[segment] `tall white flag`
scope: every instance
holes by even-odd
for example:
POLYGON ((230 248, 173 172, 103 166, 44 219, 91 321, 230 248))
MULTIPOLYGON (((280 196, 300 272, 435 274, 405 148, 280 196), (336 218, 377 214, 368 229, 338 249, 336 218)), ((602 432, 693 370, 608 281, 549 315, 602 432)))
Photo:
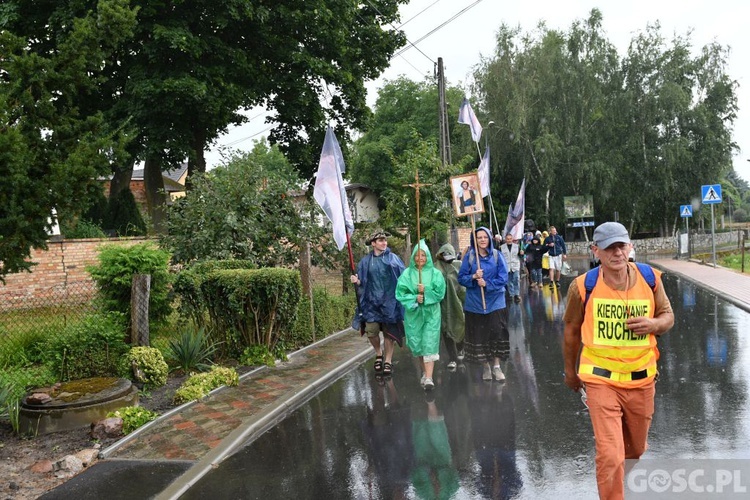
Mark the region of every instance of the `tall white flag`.
POLYGON ((490 196, 490 151, 487 145, 485 153, 479 165, 478 170, 478 176, 480 183, 480 189, 482 197, 490 196))
POLYGON ((342 174, 345 170, 343 155, 332 128, 328 126, 322 150, 313 193, 316 201, 326 214, 333 226, 333 236, 339 250, 347 244, 347 232, 350 236, 354 230, 352 217, 343 181, 342 174))
POLYGON ((523 179, 521 187, 519 191, 515 205, 514 204, 511 210, 510 206, 503 234, 512 234, 515 241, 523 238, 525 217, 525 179, 523 179))
POLYGON ((459 112, 458 123, 469 125, 470 127, 473 140, 478 143, 480 140, 482 131, 482 127, 475 115, 467 98, 465 98, 460 108, 459 112))

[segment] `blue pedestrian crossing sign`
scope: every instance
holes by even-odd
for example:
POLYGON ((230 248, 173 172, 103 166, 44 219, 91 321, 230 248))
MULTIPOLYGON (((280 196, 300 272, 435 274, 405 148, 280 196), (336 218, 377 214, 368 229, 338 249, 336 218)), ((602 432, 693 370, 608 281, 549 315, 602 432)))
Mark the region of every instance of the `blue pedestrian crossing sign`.
POLYGON ((680 215, 682 218, 691 217, 693 216, 692 207, 692 205, 681 205, 680 208, 680 215))
POLYGON ((718 184, 713 185, 702 185, 702 204, 717 204, 722 202, 722 197, 721 186, 722 185, 718 184))

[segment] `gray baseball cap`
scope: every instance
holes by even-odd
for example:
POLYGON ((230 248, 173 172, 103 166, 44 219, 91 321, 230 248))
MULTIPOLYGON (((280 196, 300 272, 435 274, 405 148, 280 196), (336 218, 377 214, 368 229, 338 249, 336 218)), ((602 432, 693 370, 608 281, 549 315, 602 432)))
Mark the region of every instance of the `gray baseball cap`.
POLYGON ((607 222, 598 226, 595 230, 593 236, 593 242, 599 249, 605 249, 615 243, 631 243, 627 230, 622 224, 615 222, 607 222))

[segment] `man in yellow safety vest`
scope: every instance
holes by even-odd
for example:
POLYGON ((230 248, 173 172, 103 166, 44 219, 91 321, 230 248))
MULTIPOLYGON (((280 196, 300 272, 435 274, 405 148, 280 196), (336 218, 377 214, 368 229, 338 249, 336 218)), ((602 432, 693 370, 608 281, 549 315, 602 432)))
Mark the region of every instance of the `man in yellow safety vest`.
POLYGON ((658 356, 657 338, 674 326, 674 315, 669 300, 664 291, 660 272, 644 264, 628 262, 632 245, 626 228, 617 222, 606 222, 595 228, 592 248, 601 265, 574 280, 569 289, 565 315, 564 346, 565 380, 567 386, 577 392, 585 386, 596 445, 596 472, 599 497, 607 500, 624 498, 625 459, 637 459, 647 450, 647 437, 654 410, 655 382, 658 356))

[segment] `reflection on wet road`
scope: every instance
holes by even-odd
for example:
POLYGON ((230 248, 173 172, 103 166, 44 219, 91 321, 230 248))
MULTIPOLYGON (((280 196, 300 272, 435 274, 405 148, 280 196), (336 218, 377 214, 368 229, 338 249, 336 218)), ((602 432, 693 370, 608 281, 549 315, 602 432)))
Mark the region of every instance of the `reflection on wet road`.
MULTIPOLYGON (((398 351, 393 378, 382 382, 373 377, 371 361, 345 376, 253 443, 244 447, 206 476, 182 498, 370 498, 596 498, 593 436, 582 400, 563 385, 562 347, 564 296, 570 279, 563 280, 563 293, 551 289, 525 290, 521 304, 510 303, 511 353, 504 384, 481 381, 481 374, 468 364, 450 373, 442 360, 437 364, 433 396, 426 396, 420 386, 418 369, 407 350, 398 351)), ((691 284, 667 275, 664 282, 675 312, 675 327, 659 340, 661 376, 657 384, 656 411, 645 458, 750 458, 749 351, 746 338, 750 329, 750 315, 691 284)), ((587 262, 571 262, 581 273, 587 262)))

